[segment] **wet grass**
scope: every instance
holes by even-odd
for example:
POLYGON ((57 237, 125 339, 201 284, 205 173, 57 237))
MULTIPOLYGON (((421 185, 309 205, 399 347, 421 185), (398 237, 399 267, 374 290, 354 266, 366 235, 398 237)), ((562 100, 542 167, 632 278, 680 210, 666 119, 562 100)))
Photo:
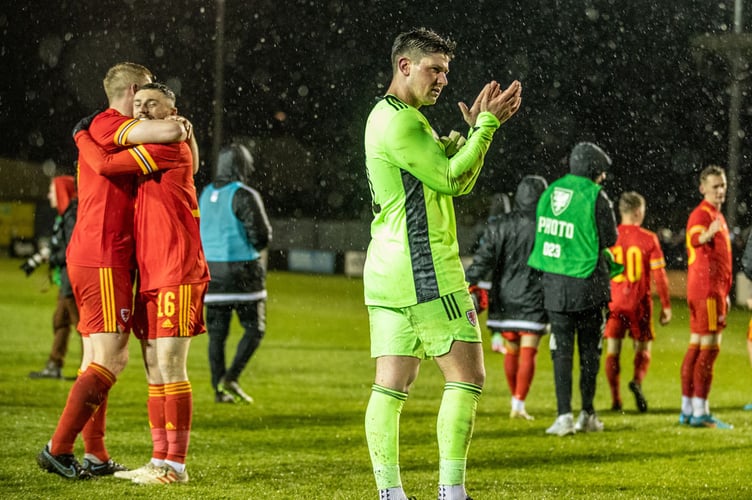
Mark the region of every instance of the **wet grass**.
MULTIPOLYGON (((111 478, 82 483, 70 482, 39 470, 33 457, 50 437, 66 399, 71 381, 28 380, 27 373, 42 368, 52 340, 50 322, 56 290, 41 293, 42 275, 27 278, 17 268, 21 261, 0 259, 0 317, 4 318, 0 334, 0 497, 5 498, 60 498, 311 499, 376 499, 363 430, 363 416, 374 371, 368 348, 368 325, 361 280, 275 272, 269 276, 268 334, 240 381, 257 402, 252 406, 215 405, 209 382, 206 335, 194 340, 188 366, 194 393, 194 422, 188 464, 191 481, 186 485, 162 487, 138 486, 111 478)), ((560 438, 546 436, 543 431, 556 417, 551 366, 547 345, 541 346, 536 377, 526 406, 536 421, 509 421, 509 392, 503 379, 503 356, 487 351, 488 380, 479 406, 467 477, 468 490, 475 499, 541 498, 742 498, 751 496, 749 450, 752 445, 752 414, 741 407, 752 400, 752 370, 748 365, 745 342, 749 312, 733 309, 717 366, 711 397, 714 413, 736 426, 731 432, 688 428, 676 424, 680 399, 679 370, 687 339, 687 312, 682 302, 675 302, 673 324, 659 329, 652 364, 643 388, 651 408, 645 415, 637 412, 626 384, 631 374, 631 349, 626 347, 622 355, 624 412, 611 413, 606 379, 601 373, 596 405, 607 428, 603 433, 560 438)), ((426 362, 403 411, 401 460, 405 489, 420 499, 435 498, 438 457, 435 441, 435 419, 443 386, 437 369, 426 362)), ((131 342, 131 363, 110 393, 107 445, 115 459, 134 468, 149 458, 150 444, 145 405, 146 387, 136 342, 131 342)), ((74 376, 80 349, 73 340, 64 374, 74 376)), ((240 325, 234 323, 230 346, 239 338, 240 325)))

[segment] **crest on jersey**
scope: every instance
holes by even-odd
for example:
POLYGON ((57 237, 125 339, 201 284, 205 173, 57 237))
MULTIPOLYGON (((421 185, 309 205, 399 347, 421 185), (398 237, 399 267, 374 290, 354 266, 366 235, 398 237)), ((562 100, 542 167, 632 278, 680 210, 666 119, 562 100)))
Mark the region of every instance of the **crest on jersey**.
POLYGON ((466 316, 468 320, 472 326, 477 326, 478 322, 477 313, 475 309, 471 309, 471 310, 466 311, 466 316))
POLYGON ((553 214, 557 216, 563 213, 568 208, 573 196, 573 190, 557 187, 554 188, 551 194, 551 205, 553 214))

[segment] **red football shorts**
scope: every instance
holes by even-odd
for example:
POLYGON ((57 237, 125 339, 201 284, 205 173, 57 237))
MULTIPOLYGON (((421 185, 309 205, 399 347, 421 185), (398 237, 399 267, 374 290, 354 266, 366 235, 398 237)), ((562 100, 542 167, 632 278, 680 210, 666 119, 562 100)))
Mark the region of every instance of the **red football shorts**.
POLYGON ((652 319, 652 307, 640 307, 634 311, 610 312, 605 328, 604 335, 606 338, 619 339, 624 339, 628 330, 629 335, 634 341, 643 342, 651 341, 655 339, 655 334, 652 319))
POLYGON ((204 296, 208 287, 208 283, 199 283, 164 287, 139 293, 136 302, 136 318, 134 332, 136 337, 140 339, 152 339, 170 337, 192 337, 206 332, 203 315, 203 308, 204 296))
POLYGON ((688 301, 690 312, 690 329, 692 333, 703 334, 717 334, 722 332, 726 325, 727 305, 725 298, 717 297, 709 297, 706 299, 692 299, 688 301))
POLYGON ((80 266, 69 264, 67 270, 80 316, 78 328, 83 337, 93 333, 103 333, 130 332, 132 316, 133 290, 133 274, 131 270, 122 268, 101 268, 80 266))

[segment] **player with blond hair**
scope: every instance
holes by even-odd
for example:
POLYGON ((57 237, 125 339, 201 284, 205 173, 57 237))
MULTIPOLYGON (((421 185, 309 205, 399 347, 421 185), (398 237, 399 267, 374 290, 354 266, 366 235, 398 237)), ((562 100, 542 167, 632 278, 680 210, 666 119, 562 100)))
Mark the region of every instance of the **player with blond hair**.
POLYGON ((714 366, 720 351, 721 337, 726 324, 732 278, 732 253, 729 229, 721 210, 726 195, 727 183, 724 170, 716 165, 710 165, 701 171, 699 190, 704 198, 689 216, 686 228, 686 244, 688 255, 687 296, 690 312, 690 335, 689 344, 681 368, 681 387, 682 391, 680 423, 696 427, 728 429, 732 426, 713 416, 710 411, 708 398, 712 383, 714 366))
MULTIPOLYGON (((64 409, 51 439, 37 457, 37 462, 42 469, 69 479, 88 479, 94 476, 113 474, 126 468, 111 460, 104 443, 107 403, 109 392, 128 361, 128 344, 132 316, 134 261, 134 240, 133 236, 135 176, 127 175, 112 177, 101 176, 85 158, 79 157, 77 174, 79 204, 76 224, 66 254, 67 268, 80 316, 78 327, 83 339, 83 357, 79 375, 71 389, 64 409), (85 452, 83 466, 73 455, 75 439, 80 433, 83 437, 85 452)), ((104 79, 104 86, 109 102, 109 109, 80 121, 74 131, 87 126, 93 139, 108 152, 119 151, 130 145, 148 142, 164 143, 184 141, 188 136, 185 127, 177 121, 142 121, 133 118, 133 99, 139 88, 152 81, 153 75, 146 67, 126 61, 110 68, 104 79)))
MULTIPOLYGON (((112 156, 97 146, 85 130, 75 137, 82 155, 101 166, 100 173, 112 176, 125 173, 140 173, 135 203, 135 251, 139 280, 137 320, 134 326, 135 333, 141 342, 148 385, 148 399, 147 404, 153 447, 151 460, 144 466, 132 471, 119 471, 114 476, 142 484, 187 483, 186 459, 191 429, 193 398, 186 363, 192 338, 206 331, 203 318, 203 300, 209 279, 209 273, 199 234, 199 211, 193 176, 197 147, 191 135, 187 141, 174 144, 150 144, 133 147, 112 156)), ((178 115, 173 91, 163 84, 153 83, 143 86, 134 97, 134 115, 143 120, 177 119, 186 124, 178 115)))
POLYGON ((607 340, 607 352, 605 362, 605 371, 611 390, 612 410, 621 410, 623 405, 620 393, 620 357, 622 342, 628 331, 634 345, 634 374, 628 386, 635 398, 639 412, 646 412, 649 406, 642 390, 642 384, 651 361, 651 346, 655 336, 652 318, 653 302, 651 288, 651 276, 655 284, 662 307, 659 321, 663 325, 668 324, 672 316, 668 279, 665 267, 665 259, 657 235, 653 232, 641 227, 645 217, 646 206, 644 197, 633 191, 622 193, 618 205, 621 218, 616 244, 610 248, 616 262, 624 266, 624 271, 611 279, 611 300, 609 304, 609 313, 604 335, 607 340))

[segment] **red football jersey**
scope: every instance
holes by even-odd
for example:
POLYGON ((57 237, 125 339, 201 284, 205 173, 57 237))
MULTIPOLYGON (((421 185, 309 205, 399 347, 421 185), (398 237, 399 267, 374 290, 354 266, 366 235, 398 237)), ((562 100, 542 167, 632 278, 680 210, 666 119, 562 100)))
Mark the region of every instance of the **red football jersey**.
POLYGON ((191 284, 209 281, 209 272, 202 247, 199 230, 199 210, 193 176, 193 162, 189 146, 185 141, 178 144, 151 144, 148 148, 153 158, 158 158, 162 149, 169 155, 171 149, 180 148, 181 155, 176 168, 160 169, 158 160, 154 166, 161 170, 147 176, 139 177, 135 213, 136 258, 139 270, 141 291, 182 284, 191 284))
MULTIPOLYGON (((79 154, 77 175, 79 204, 76 222, 66 256, 68 262, 79 266, 96 267, 131 268, 135 265, 134 258, 133 225, 135 186, 135 175, 122 175, 110 177, 99 175, 83 155, 79 154)), ((139 121, 121 114, 115 109, 109 108, 95 117, 89 127, 89 131, 94 140, 110 154, 123 149, 126 143, 128 130, 139 121)))
POLYGON ((97 159, 104 174, 119 172, 137 172, 150 175, 139 176, 135 207, 135 220, 134 233, 140 288, 141 292, 174 285, 191 284, 209 281, 209 273, 199 235, 199 212, 193 176, 193 164, 191 151, 187 143, 140 145, 115 154, 106 154, 84 133, 76 135, 76 141, 83 155, 97 159))
MULTIPOLYGON (((611 280, 611 300, 609 307, 612 312, 634 311, 643 303, 650 300, 651 290, 651 275, 664 272, 665 260, 657 235, 653 232, 635 225, 619 224, 618 229, 618 235, 617 242, 611 249, 615 261, 624 265, 624 272, 611 280)), ((670 303, 667 287, 657 286, 662 303, 666 308, 670 303)))
POLYGON ((686 243, 688 254, 687 298, 691 300, 704 299, 712 296, 725 298, 730 291, 732 280, 732 254, 729 230, 723 214, 710 203, 704 200, 692 211, 689 217, 686 229, 686 243), (721 228, 710 241, 704 244, 700 244, 699 239, 700 234, 707 230, 711 223, 717 219, 721 220, 721 228))

